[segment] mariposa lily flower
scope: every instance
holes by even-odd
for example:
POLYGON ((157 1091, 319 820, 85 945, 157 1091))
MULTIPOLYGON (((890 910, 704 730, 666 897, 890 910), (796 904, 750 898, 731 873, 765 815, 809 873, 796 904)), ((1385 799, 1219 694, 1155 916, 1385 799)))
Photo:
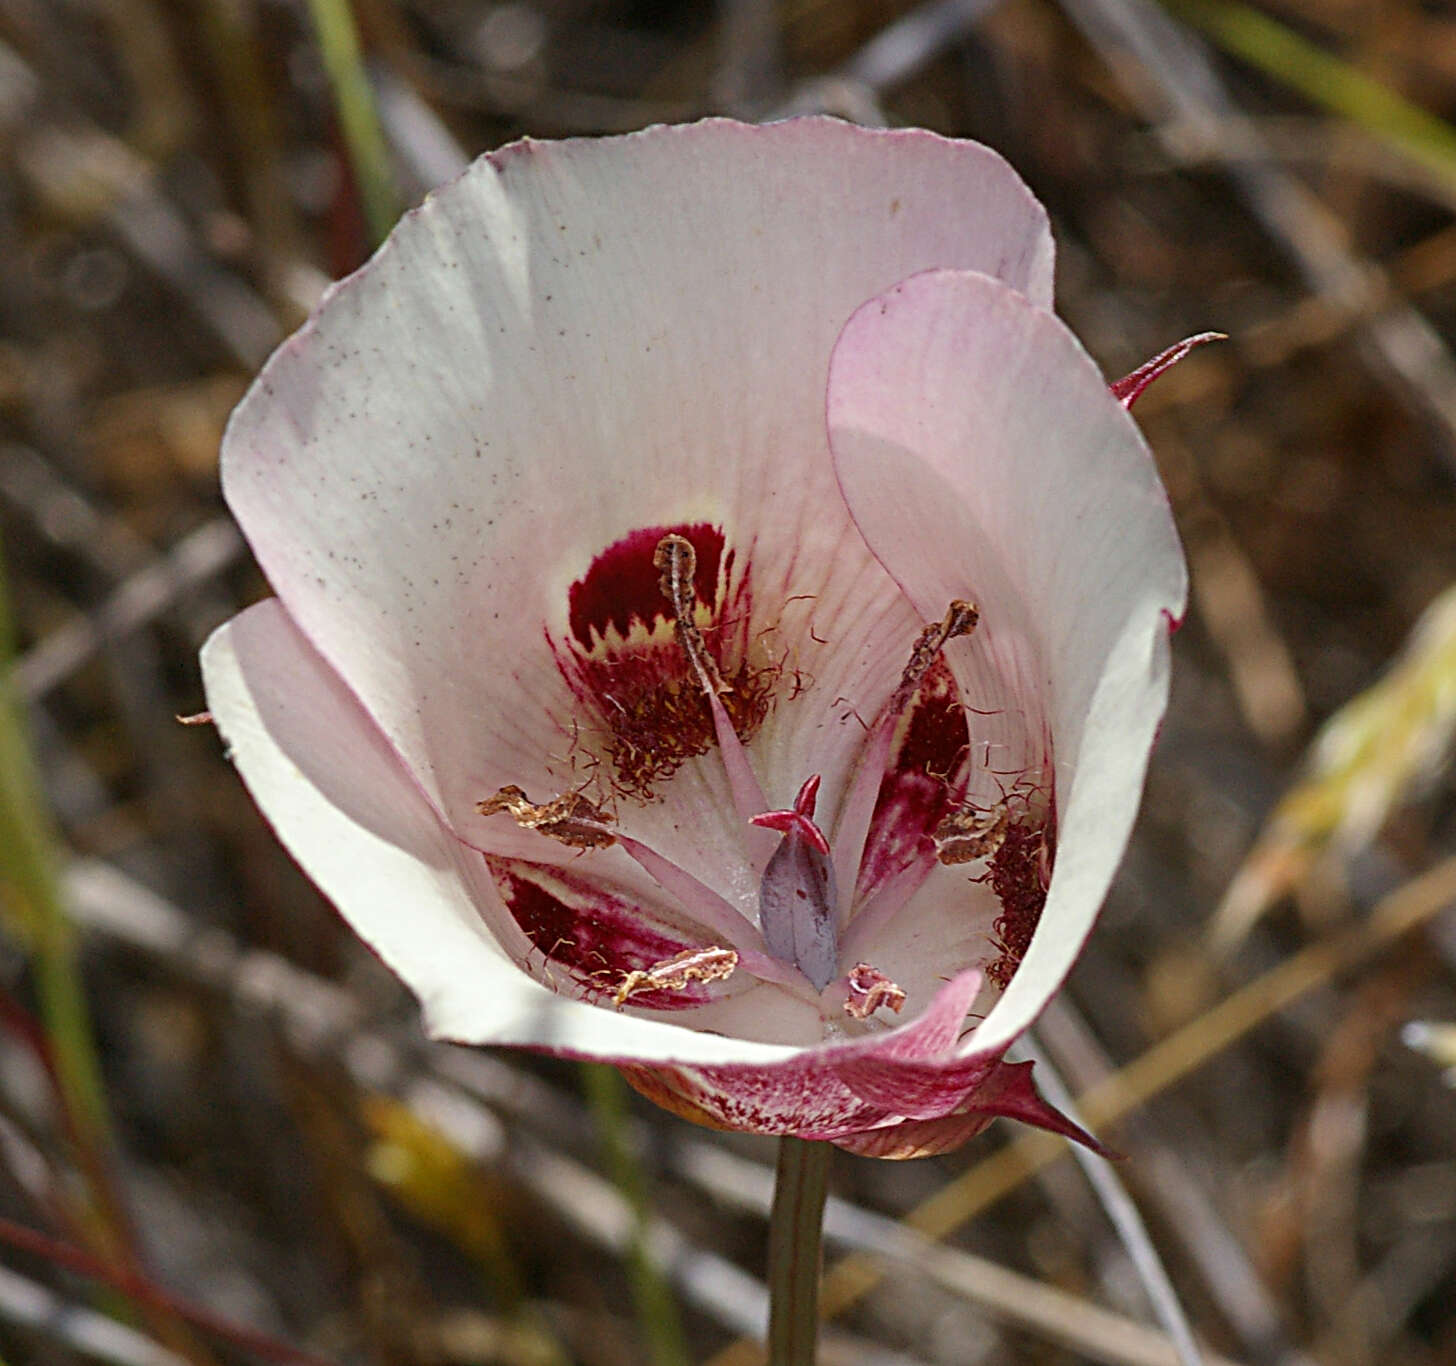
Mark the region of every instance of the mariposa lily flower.
POLYGON ((247 609, 213 636, 202 656, 210 708, 253 795, 293 855, 369 945, 419 996, 435 1036, 608 1061, 668 1108, 713 1125, 821 1139, 884 1157, 945 1150, 1004 1114, 1075 1134, 1003 1055, 1070 969, 1127 840, 1168 681, 1168 623, 1182 611, 1185 570, 1163 490, 1126 408, 1051 309, 1052 244, 1043 210, 999 156, 975 144, 808 119, 758 128, 720 120, 596 141, 521 142, 489 156, 407 218, 370 264, 332 291, 311 321, 273 357, 231 420, 221 460, 225 494, 277 596, 247 609))

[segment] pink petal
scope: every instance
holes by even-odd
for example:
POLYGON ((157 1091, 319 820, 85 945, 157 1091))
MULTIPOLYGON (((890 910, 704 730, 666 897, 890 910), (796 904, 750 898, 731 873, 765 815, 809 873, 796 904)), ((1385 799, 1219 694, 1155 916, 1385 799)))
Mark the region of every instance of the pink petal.
MULTIPOLYGON (((449 833, 361 706, 302 635, 277 599, 251 607, 213 635, 202 654, 209 707, 246 784, 287 848, 363 939, 420 996, 432 1034, 464 1042, 518 1045, 583 1057, 629 1056, 654 1062, 765 1064, 798 1056, 794 1048, 698 1032, 639 1015, 591 1006, 547 988, 520 968, 532 945, 504 909, 481 856, 449 833)), ((758 1038, 772 1033, 777 987, 757 993, 758 1038)), ((802 1036, 802 1006, 787 1006, 783 1033, 802 1036)))
POLYGON ((911 278, 860 309, 846 326, 833 356, 828 397, 830 440, 842 489, 867 542, 922 614, 932 620, 953 597, 978 601, 982 619, 973 637, 948 645, 946 654, 969 704, 992 714, 972 716, 976 799, 994 805, 1001 770, 1037 772, 1044 757, 1054 755, 1054 794, 1058 833, 1055 867, 1039 931, 1004 995, 972 1038, 977 1052, 997 1053, 1028 1024, 1068 970, 1103 900, 1135 817, 1150 745, 1165 704, 1168 680, 1167 620, 1181 613, 1186 573, 1165 496, 1138 431, 1076 340, 1057 319, 993 279, 967 272, 936 271, 911 278))
POLYGON ((945 985, 920 1020, 870 1039, 807 1050, 796 1059, 768 1067, 624 1067, 628 1081, 659 1104, 700 1124, 831 1141, 852 1151, 883 1157, 907 1157, 948 1150, 982 1130, 997 1115, 1040 1126, 1104 1152, 1094 1139, 1046 1103, 1035 1090, 1028 1064, 1006 1064, 995 1054, 958 1055, 954 1052, 967 1006, 977 987, 977 974, 964 972, 945 985))
MULTIPOLYGON (((854 306, 911 272, 938 264, 988 269, 1042 305, 1050 300, 1051 246, 1043 211, 994 152, 916 132, 870 132, 821 118, 758 128, 718 121, 609 139, 516 144, 482 161, 406 219, 372 263, 331 292, 315 318, 274 357, 232 420, 223 451, 224 490, 266 573, 299 627, 344 679, 449 824, 483 849, 510 838, 508 818, 477 816, 475 802, 514 782, 540 802, 581 780, 574 728, 582 713, 547 645, 567 633, 569 592, 603 550, 638 528, 704 523, 724 529, 753 579, 754 627, 815 694, 775 713, 762 749, 783 759, 769 798, 783 801, 810 770, 825 772, 826 810, 831 810, 857 725, 845 715, 833 763, 822 761, 825 719, 841 693, 876 705, 918 624, 848 522, 829 471, 822 420, 823 379, 835 333, 854 306), (882 664, 866 646, 888 639, 882 664)), ((728 836, 702 823, 690 836, 645 807, 634 835, 685 863, 719 867, 728 836)), ((725 809, 706 776, 702 810, 725 809)))
POLYGON ((707 1066, 628 1070, 629 1081, 662 1105, 699 1122, 766 1133, 791 1133, 830 1140, 927 1112, 941 1115, 964 1106, 979 1084, 995 1067, 995 1058, 964 1059, 956 1051, 966 1012, 979 987, 979 974, 971 970, 943 984, 922 1015, 898 1027, 847 1042, 826 1043, 773 1066, 707 1066), (912 1108, 904 1109, 893 1079, 902 1073, 915 1084, 905 1095, 912 1108))
POLYGON ((1032 1062, 1009 1063, 1001 1062, 994 1074, 973 1098, 968 1108, 972 1111, 1012 1119, 1044 1129, 1083 1144, 1104 1157, 1116 1156, 1079 1126, 1068 1119, 1042 1098, 1034 1085, 1032 1062))
POLYGON ((960 1110, 929 1118, 913 1119, 834 1138, 837 1145, 860 1155, 896 1159, 933 1155, 953 1150, 984 1130, 995 1117, 1012 1118, 1081 1143, 1104 1156, 1115 1156, 1086 1131, 1077 1126, 1041 1098, 1032 1080, 1030 1063, 996 1063, 960 1110))
POLYGON ((840 1147, 858 1155, 890 1160, 902 1160, 943 1154, 954 1150, 985 1130, 996 1116, 983 1113, 950 1115, 934 1120, 911 1120, 840 1137, 833 1141, 840 1147))

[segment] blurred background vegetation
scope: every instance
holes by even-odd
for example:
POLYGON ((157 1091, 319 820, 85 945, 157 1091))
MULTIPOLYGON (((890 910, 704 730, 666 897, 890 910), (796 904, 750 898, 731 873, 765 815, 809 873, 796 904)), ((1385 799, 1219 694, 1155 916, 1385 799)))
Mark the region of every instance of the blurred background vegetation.
MULTIPOLYGON (((1193 598, 1143 820, 1097 935, 1035 1041, 1107 1139, 1209 1361, 1456 1364, 1456 796, 1448 766, 1456 688, 1456 12, 1422 0, 699 0, 0 0, 0 532, 7 592, 0 646, 13 665, 0 707, 0 1357, 6 1362, 674 1363, 750 1361, 761 1318, 770 1141, 709 1134, 625 1099, 608 1073, 425 1044, 413 1005, 338 921, 272 840, 207 728, 177 725, 202 705, 194 654, 209 629, 266 590, 217 496, 216 453, 223 420, 261 360, 404 208, 475 155, 518 136, 608 132, 718 112, 759 119, 812 110, 978 138, 1006 153, 1053 212, 1061 310, 1112 377, 1186 333, 1224 330, 1139 402, 1192 560, 1193 598)), ((1061 1142, 999 1126, 958 1155, 902 1165, 838 1160, 832 1179, 824 1361, 861 1363, 1175 1362, 1146 1294, 1147 1258, 1115 1226, 1061 1142)))

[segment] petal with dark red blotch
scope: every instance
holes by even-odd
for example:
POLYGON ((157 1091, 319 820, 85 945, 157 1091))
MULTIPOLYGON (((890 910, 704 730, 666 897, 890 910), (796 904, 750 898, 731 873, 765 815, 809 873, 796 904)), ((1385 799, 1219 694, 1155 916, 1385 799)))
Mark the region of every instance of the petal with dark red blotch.
MULTIPOLYGON (((252 606, 214 633, 203 650, 202 664, 211 709, 235 765, 283 842, 323 893, 344 910, 357 933, 420 997, 431 1034, 460 1042, 506 1044, 585 1058, 770 1064, 797 1058, 799 1048, 765 1039, 803 1040, 802 1005, 787 1002, 784 1019, 772 1004, 780 989, 767 986, 755 996, 757 1011, 737 1014, 733 1036, 687 1029, 665 1022, 695 1013, 689 1009, 658 1020, 645 1013, 592 1006, 525 970, 535 947, 503 906, 481 854, 461 841, 442 823, 386 740, 344 684, 299 631, 278 599, 252 606)), ((696 1008, 710 1017, 719 1001, 696 1008)))
POLYGON ((1036 932, 1009 985, 975 1032, 976 1049, 998 1055, 1031 1021, 1067 973, 1102 903, 1136 815, 1152 739, 1166 702, 1169 672, 1167 620, 1181 614, 1187 575, 1167 499, 1142 436, 1076 339, 1058 319, 991 278, 970 272, 932 271, 907 280, 858 310, 843 331, 831 364, 828 409, 831 448, 843 493, 870 547, 928 621, 958 597, 983 607, 975 635, 948 644, 944 653, 973 714, 973 748, 985 786, 972 794, 982 807, 997 803, 995 770, 1032 775, 1056 819, 1055 863, 1036 932))
MULTIPOLYGON (((830 808, 857 731, 846 715, 839 747, 826 744, 826 717, 841 694, 872 708, 889 688, 915 618, 850 525, 830 472, 823 423, 823 378, 838 328, 860 302, 918 269, 947 264, 989 270, 1042 306, 1050 304, 1052 249, 1045 213, 1008 165, 987 148, 915 131, 874 132, 816 117, 760 127, 718 120, 613 138, 518 143, 487 156, 405 218, 371 263, 329 292, 313 319, 273 357, 230 421, 221 460, 224 493, 263 569, 299 627, 359 699, 446 822, 483 849, 509 821, 476 813, 476 802, 513 783, 543 802, 580 779, 571 754, 581 709, 548 644, 571 633, 571 591, 602 552, 645 527, 718 527, 754 597, 754 635, 817 701, 775 711, 764 747, 764 787, 793 790, 811 769, 823 773, 830 808)), ((640 833, 674 855, 670 823, 640 833)), ((596 620, 612 618, 612 604, 595 603, 596 620)))

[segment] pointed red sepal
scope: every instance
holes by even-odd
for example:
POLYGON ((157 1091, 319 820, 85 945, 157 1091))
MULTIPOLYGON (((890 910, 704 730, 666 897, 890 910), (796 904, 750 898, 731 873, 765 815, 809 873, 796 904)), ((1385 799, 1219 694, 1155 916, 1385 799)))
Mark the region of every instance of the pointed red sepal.
POLYGON ((1112 394, 1124 407, 1129 409, 1151 383, 1197 348, 1210 342, 1227 339, 1227 334, 1216 332, 1206 332, 1186 338, 1163 351, 1109 386, 1112 394))
POLYGON ((1104 1158, 1119 1161, 1122 1155, 1106 1147, 1090 1134, 1060 1113, 1039 1094, 1032 1077, 1033 1062, 1001 1063, 991 1077, 972 1097, 965 1109, 966 1113, 984 1113, 1014 1119, 1052 1132, 1084 1145, 1104 1158))

